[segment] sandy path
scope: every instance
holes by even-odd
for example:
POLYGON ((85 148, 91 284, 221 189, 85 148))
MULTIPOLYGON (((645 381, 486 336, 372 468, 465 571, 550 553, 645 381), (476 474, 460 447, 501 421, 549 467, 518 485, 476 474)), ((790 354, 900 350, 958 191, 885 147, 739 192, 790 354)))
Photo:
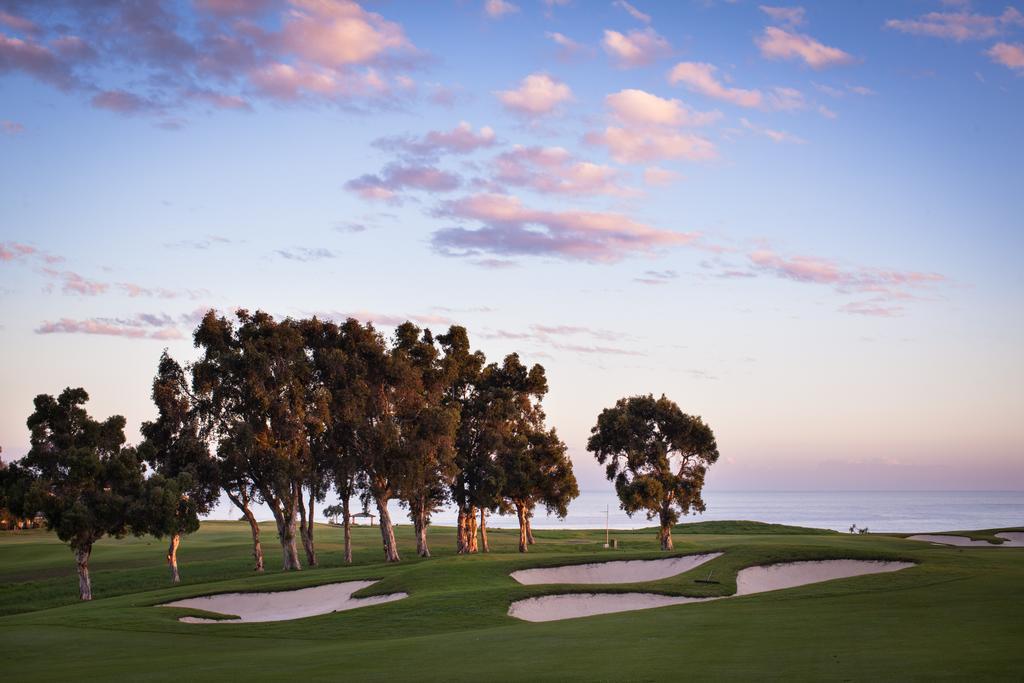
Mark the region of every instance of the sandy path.
POLYGON ((912 562, 899 562, 849 560, 828 560, 822 561, 797 562, 746 568, 737 574, 737 594, 721 598, 697 598, 638 593, 614 594, 565 594, 525 599, 511 603, 508 615, 531 622, 551 621, 612 613, 715 600, 776 590, 862 575, 896 571, 914 566, 912 562))
POLYGON ((614 561, 555 567, 519 570, 512 573, 511 577, 520 583, 526 585, 549 584, 610 584, 652 581, 668 578, 685 572, 721 556, 721 552, 651 560, 614 561))
POLYGON ((1011 547, 1024 547, 1024 532, 1004 532, 995 535, 1006 540, 1003 544, 991 543, 985 540, 976 540, 961 536, 932 534, 921 534, 905 537, 909 540, 928 542, 938 544, 963 547, 983 547, 988 548, 1011 547))
POLYGON ((164 604, 168 607, 183 607, 240 617, 232 620, 218 620, 195 617, 182 617, 180 621, 188 623, 250 623, 288 620, 352 609, 394 601, 407 597, 404 592, 365 598, 353 598, 352 594, 360 589, 373 585, 376 581, 350 581, 287 591, 255 593, 230 593, 186 599, 164 604))

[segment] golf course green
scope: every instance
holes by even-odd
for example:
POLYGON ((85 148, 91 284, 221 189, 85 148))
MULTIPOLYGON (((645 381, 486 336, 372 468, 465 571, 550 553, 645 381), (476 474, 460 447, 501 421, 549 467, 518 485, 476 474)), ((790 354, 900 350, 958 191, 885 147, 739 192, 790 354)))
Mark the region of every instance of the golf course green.
MULTIPOLYGON (((613 532, 620 548, 604 550, 604 531, 538 531, 528 554, 518 554, 518 530, 490 529, 491 553, 456 556, 454 528, 430 527, 432 559, 421 559, 407 551, 401 564, 384 564, 377 528, 354 528, 354 564, 342 565, 341 529, 320 525, 316 531, 321 567, 281 573, 271 524, 263 530, 268 569, 262 576, 252 573, 249 527, 243 522, 206 521, 198 532, 183 539, 179 553, 182 583, 171 588, 164 560, 165 544, 148 537, 100 541, 92 558, 93 602, 80 603, 72 553, 53 535, 43 530, 0 532, 0 680, 11 681, 90 679, 159 680, 655 680, 720 678, 890 680, 955 678, 1020 680, 1024 672, 1024 548, 956 548, 905 540, 900 535, 852 534, 750 522, 711 522, 676 526, 674 552, 659 553, 657 529, 613 532), (636 592, 715 597, 734 593, 736 572, 746 567, 792 561, 826 559, 900 560, 916 564, 901 571, 838 580, 732 599, 542 623, 527 623, 507 616, 511 601, 565 592, 636 592), (158 605, 183 598, 220 593, 291 589, 352 580, 379 580, 356 597, 405 592, 407 599, 298 620, 245 624, 185 624, 178 618, 211 614, 158 605), (578 586, 520 585, 508 575, 517 569, 623 559, 646 559, 719 551, 723 555, 687 573, 648 583, 578 586)), ((410 525, 396 527, 400 550, 408 551, 415 543, 410 525)), ((957 533, 990 540, 1001 529, 957 533)))

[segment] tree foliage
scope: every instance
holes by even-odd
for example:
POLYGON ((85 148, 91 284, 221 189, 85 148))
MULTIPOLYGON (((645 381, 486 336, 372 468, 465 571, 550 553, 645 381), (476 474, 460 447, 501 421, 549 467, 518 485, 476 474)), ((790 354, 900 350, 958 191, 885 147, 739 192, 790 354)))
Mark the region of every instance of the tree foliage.
POLYGON ((646 511, 648 519, 659 516, 662 550, 672 549, 671 527, 678 521, 680 514, 703 511, 705 507, 701 494, 708 467, 718 460, 719 455, 713 431, 700 418, 684 414, 678 405, 664 396, 656 400, 651 394, 618 399, 614 407, 602 410, 586 447, 606 469, 607 478, 614 483, 623 510, 631 515, 642 510, 646 511))

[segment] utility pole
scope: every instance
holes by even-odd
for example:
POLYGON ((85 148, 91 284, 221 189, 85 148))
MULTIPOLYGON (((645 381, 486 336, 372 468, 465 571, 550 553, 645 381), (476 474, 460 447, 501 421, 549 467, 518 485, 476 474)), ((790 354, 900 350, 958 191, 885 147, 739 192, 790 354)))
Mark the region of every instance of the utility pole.
POLYGON ((606 541, 603 548, 609 548, 610 544, 609 533, 609 507, 606 503, 606 541))

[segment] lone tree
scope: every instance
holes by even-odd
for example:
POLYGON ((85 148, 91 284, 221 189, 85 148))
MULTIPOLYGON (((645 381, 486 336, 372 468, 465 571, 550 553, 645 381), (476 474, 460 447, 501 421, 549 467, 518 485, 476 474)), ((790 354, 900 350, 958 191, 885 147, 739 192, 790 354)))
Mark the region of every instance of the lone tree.
POLYGON ((706 509, 701 494, 708 466, 717 461, 719 455, 713 432, 700 418, 684 414, 677 404, 664 396, 658 399, 649 394, 619 399, 614 407, 603 410, 591 432, 587 447, 601 464, 606 465, 607 478, 614 483, 623 510, 629 515, 645 509, 648 519, 659 516, 661 550, 673 549, 671 527, 678 521, 680 513, 701 512, 706 509))
POLYGON ((146 481, 143 504, 138 507, 138 525, 158 538, 169 537, 167 560, 173 584, 181 582, 177 561, 177 552, 182 534, 191 533, 199 529, 199 516, 210 512, 217 502, 219 491, 218 467, 201 432, 201 420, 190 399, 187 378, 181 366, 165 352, 161 356, 156 377, 153 382, 152 397, 158 411, 157 420, 143 423, 141 429, 144 440, 139 447, 139 453, 155 474, 146 481))
POLYGON ((34 399, 35 410, 27 421, 31 434, 31 448, 19 464, 18 471, 26 486, 9 486, 8 491, 17 494, 11 502, 17 513, 27 517, 41 511, 49 528, 72 548, 78 570, 81 600, 92 600, 89 561, 93 544, 104 536, 122 537, 131 531, 131 513, 143 487, 143 467, 134 449, 125 448, 125 418, 113 415, 101 423, 91 418, 82 406, 88 401, 88 393, 82 388, 67 388, 56 398, 42 393, 34 399))

